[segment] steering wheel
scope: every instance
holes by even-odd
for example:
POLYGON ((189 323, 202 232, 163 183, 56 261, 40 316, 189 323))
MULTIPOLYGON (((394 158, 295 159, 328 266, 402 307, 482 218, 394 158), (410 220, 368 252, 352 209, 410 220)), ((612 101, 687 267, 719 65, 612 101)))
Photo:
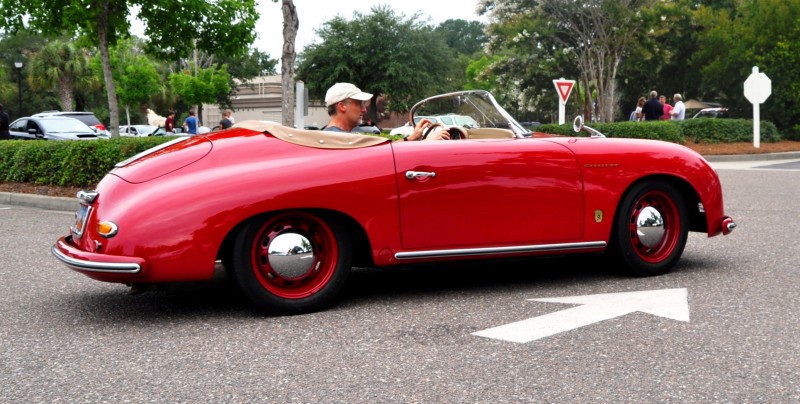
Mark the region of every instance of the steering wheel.
POLYGON ((445 129, 448 133, 450 137, 450 140, 456 140, 465 139, 464 132, 459 128, 454 126, 452 127, 448 127, 438 121, 437 123, 432 123, 429 127, 424 130, 423 134, 422 139, 427 139, 428 135, 433 132, 434 128, 441 127, 445 129))
POLYGON ((444 125, 439 122, 435 122, 437 123, 433 123, 426 128, 423 132, 422 140, 423 138, 423 140, 427 139, 428 135, 433 132, 433 130, 437 127, 443 127, 444 125))

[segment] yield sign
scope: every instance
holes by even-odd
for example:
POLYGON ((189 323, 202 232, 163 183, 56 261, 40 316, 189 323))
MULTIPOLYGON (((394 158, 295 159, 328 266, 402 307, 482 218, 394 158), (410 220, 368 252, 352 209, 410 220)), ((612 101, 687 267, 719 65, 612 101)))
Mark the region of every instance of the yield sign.
POLYGON ((525 343, 602 321, 611 319, 635 312, 641 312, 685 322, 689 322, 688 291, 684 288, 590 295, 557 298, 529 299, 533 301, 578 304, 578 306, 552 313, 476 332, 471 335, 519 343, 525 343))
POLYGON ((575 80, 566 80, 563 78, 557 80, 553 80, 553 82, 559 95, 562 104, 566 104, 568 98, 572 90, 575 83, 575 80))

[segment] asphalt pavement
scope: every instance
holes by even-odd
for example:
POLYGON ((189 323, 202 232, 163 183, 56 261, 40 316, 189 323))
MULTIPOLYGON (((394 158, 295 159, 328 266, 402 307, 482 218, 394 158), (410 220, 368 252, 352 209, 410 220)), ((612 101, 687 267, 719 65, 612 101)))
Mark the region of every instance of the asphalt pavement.
POLYGON ((800 256, 800 229, 790 224, 800 215, 798 177, 800 155, 778 158, 715 162, 725 194, 725 212, 736 220, 738 228, 728 236, 709 237, 702 233, 691 233, 682 257, 673 271, 662 276, 638 278, 621 275, 618 262, 597 254, 467 263, 443 263, 395 268, 355 268, 340 298, 328 310, 304 315, 275 317, 258 312, 225 278, 189 284, 164 285, 162 289, 131 295, 127 286, 95 281, 68 269, 49 252, 55 240, 69 231, 75 207, 63 211, 0 204, 0 381, 3 403, 70 402, 476 403, 800 403, 800 289, 797 284, 800 256), (548 335, 497 332, 520 323, 548 335))

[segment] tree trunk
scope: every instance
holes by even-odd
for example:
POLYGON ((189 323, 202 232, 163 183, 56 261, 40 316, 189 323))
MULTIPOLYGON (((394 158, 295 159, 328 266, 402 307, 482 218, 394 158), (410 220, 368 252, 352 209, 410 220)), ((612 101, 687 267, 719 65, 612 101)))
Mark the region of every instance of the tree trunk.
POLYGON ((282 125, 290 127, 294 125, 294 103, 295 99, 294 88, 294 63, 296 55, 295 48, 295 39, 299 26, 299 22, 295 5, 292 0, 282 0, 283 22, 283 33, 284 43, 281 63, 282 85, 282 125))
POLYGON ((106 128, 110 131, 112 137, 119 137, 119 110, 115 86, 113 79, 112 70, 110 64, 110 58, 108 46, 108 21, 109 7, 108 0, 102 2, 102 11, 98 16, 97 26, 98 32, 100 54, 105 86, 106 87, 110 121, 110 128, 106 128))
POLYGON ((72 81, 65 76, 60 80, 58 87, 59 98, 61 105, 61 110, 66 112, 74 110, 73 85, 72 81))

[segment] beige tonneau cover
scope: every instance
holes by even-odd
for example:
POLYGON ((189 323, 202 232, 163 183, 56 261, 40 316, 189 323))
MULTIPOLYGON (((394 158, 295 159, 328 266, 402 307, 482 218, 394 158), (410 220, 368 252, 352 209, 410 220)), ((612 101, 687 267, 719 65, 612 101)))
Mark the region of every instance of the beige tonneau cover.
POLYGON ((280 125, 274 122, 254 120, 249 120, 234 124, 233 127, 243 128, 260 132, 267 132, 279 139, 296 144, 310 147, 332 149, 343 149, 367 147, 391 141, 384 137, 339 132, 315 130, 296 129, 280 125))

